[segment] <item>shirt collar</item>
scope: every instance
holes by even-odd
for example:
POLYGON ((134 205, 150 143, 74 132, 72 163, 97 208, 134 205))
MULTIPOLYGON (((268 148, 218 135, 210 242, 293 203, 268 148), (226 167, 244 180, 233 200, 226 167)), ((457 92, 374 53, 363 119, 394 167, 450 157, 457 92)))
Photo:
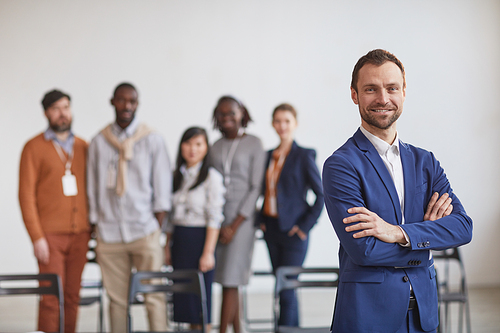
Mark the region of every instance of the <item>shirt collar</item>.
MULTIPOLYGON (((44 136, 45 140, 49 141, 50 140, 55 140, 59 142, 60 142, 52 128, 49 127, 44 133, 44 136)), ((66 142, 75 135, 73 133, 70 129, 68 137, 65 142, 66 142)))
POLYGON ((112 125, 112 130, 114 134, 118 137, 118 136, 122 136, 123 134, 128 138, 132 136, 135 132, 137 129, 139 122, 136 116, 134 118, 130 124, 124 129, 122 129, 115 121, 112 125))
POLYGON ((360 130, 373 145, 379 154, 379 155, 383 156, 386 155, 391 148, 398 156, 400 152, 399 149, 399 135, 397 131, 396 133, 396 137, 392 145, 389 144, 385 141, 379 138, 371 133, 362 126, 360 126, 360 130))
POLYGON ((201 168, 202 164, 201 160, 200 162, 193 166, 189 168, 188 169, 184 163, 180 168, 180 171, 183 175, 185 177, 192 177, 198 174, 201 168))

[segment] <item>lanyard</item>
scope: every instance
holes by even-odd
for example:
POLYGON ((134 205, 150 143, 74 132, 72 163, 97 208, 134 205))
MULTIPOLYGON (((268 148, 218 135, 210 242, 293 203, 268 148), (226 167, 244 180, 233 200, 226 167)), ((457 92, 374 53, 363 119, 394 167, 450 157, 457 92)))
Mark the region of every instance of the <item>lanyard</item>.
POLYGON ((229 185, 231 180, 230 177, 230 173, 232 164, 236 150, 236 149, 239 144, 244 133, 244 129, 241 127, 238 131, 237 136, 232 142, 230 147, 226 155, 226 159, 223 163, 224 175, 224 184, 227 188, 229 185))
POLYGON ((74 153, 74 149, 72 149, 70 153, 68 158, 66 158, 62 150, 60 145, 54 140, 52 140, 52 142, 61 160, 65 165, 66 173, 71 173, 70 171, 73 159, 74 153))

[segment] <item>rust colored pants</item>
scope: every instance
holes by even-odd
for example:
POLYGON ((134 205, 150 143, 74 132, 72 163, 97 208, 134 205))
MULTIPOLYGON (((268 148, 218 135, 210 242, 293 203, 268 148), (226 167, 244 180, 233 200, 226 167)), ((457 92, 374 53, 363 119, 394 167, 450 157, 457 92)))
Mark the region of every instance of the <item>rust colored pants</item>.
MULTIPOLYGON (((45 234, 49 247, 49 263, 46 265, 39 263, 39 273, 54 273, 60 276, 63 288, 64 296, 64 333, 75 333, 79 301, 79 297, 81 278, 84 266, 87 261, 86 255, 88 248, 88 242, 90 238, 90 232, 85 232, 74 234, 45 234)), ((38 330, 46 332, 57 332, 59 329, 59 307, 57 298, 52 295, 45 295, 40 300, 39 307, 38 330)))

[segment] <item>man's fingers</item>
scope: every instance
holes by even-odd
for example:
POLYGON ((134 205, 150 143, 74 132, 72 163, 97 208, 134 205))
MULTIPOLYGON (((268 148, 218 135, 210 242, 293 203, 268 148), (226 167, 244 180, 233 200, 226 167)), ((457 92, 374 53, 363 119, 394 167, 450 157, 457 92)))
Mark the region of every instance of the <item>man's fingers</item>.
POLYGON ((371 213, 367 208, 363 207, 352 207, 347 210, 347 212, 351 214, 362 213, 367 214, 371 213))
POLYGON ((347 226, 345 229, 348 233, 349 232, 360 230, 364 230, 368 229, 373 228, 373 225, 371 223, 365 222, 361 222, 356 224, 347 226))
POLYGON ((445 213, 447 209, 448 209, 451 204, 452 199, 448 197, 438 209, 437 218, 441 218, 445 216, 446 216, 445 213))
POLYGON ((440 193, 436 192, 431 196, 431 198, 427 206, 427 208, 426 212, 424 216, 424 220, 430 220, 433 212, 434 207, 436 203, 439 198, 439 194, 440 193))
POLYGON ((427 212, 431 213, 430 212, 439 198, 439 194, 440 193, 436 192, 431 196, 431 198, 427 206, 427 212))
POLYGON ((446 210, 444 214, 444 216, 447 216, 451 214, 453 210, 453 206, 450 202, 450 204, 446 210))
POLYGON ((446 203, 446 202, 449 198, 449 194, 448 193, 444 193, 439 199, 436 203, 435 206, 439 207, 438 208, 442 206, 442 205, 446 203))
POLYGON ((424 220, 428 220, 433 221, 440 218, 444 216, 445 212, 450 208, 448 207, 451 203, 451 199, 448 193, 444 193, 440 198, 439 195, 436 191, 432 196, 430 200, 428 205, 427 210, 424 216, 424 220))

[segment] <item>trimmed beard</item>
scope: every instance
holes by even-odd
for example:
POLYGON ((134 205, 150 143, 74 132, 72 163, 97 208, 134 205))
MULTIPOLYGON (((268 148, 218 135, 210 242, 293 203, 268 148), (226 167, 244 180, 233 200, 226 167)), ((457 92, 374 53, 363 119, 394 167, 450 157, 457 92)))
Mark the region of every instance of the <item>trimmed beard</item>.
POLYGON ((71 130, 72 122, 71 120, 69 123, 62 125, 54 124, 50 123, 49 125, 52 130, 56 133, 60 133, 65 132, 71 130))
POLYGON ((398 112, 396 112, 387 120, 387 124, 384 126, 374 117, 372 117, 370 113, 368 113, 360 112, 361 118, 368 124, 379 129, 380 129, 384 130, 390 128, 392 124, 398 120, 401 114, 398 109, 398 112))

